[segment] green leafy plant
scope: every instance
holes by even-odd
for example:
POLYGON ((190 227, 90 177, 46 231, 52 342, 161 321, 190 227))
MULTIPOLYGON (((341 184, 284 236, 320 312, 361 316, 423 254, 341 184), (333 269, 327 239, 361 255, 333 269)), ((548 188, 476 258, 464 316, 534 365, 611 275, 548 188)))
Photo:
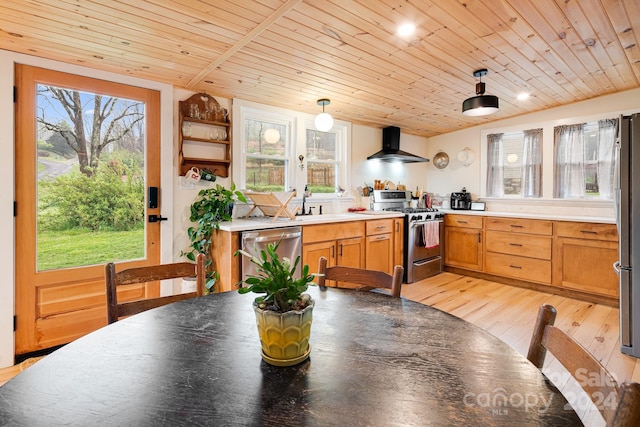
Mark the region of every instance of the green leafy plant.
POLYGON ((230 190, 218 184, 214 187, 201 190, 196 201, 190 207, 190 221, 197 223, 186 230, 191 243, 189 251, 182 251, 181 255, 194 262, 199 253, 205 254, 206 282, 207 291, 212 292, 220 275, 214 269, 213 261, 211 252, 212 248, 212 237, 215 230, 220 228, 220 223, 224 221, 232 221, 232 205, 237 199, 246 203, 246 197, 232 183, 230 190))
POLYGON ((267 294, 255 298, 255 303, 259 308, 283 313, 289 311, 303 309, 309 304, 309 296, 302 293, 307 290, 309 283, 313 282, 314 276, 309 274, 309 265, 302 266, 302 273, 300 278, 294 278, 295 271, 300 261, 300 256, 297 257, 293 265, 287 257, 280 258, 277 252, 280 241, 273 243, 267 244, 266 249, 261 250, 258 258, 242 250, 236 251, 235 256, 241 254, 248 257, 250 261, 258 266, 258 274, 250 277, 243 281, 249 286, 239 288, 238 293, 245 294, 250 292, 267 294))

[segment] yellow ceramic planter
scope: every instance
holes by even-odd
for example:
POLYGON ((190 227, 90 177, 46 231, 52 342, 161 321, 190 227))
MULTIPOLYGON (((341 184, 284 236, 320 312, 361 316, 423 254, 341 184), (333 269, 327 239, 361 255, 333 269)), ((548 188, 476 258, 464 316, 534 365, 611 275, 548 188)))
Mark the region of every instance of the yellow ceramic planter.
POLYGON ((291 366, 306 360, 310 352, 309 342, 311 329, 314 301, 310 299, 310 304, 302 310, 279 313, 268 310, 263 310, 254 305, 254 309, 262 348, 262 357, 268 363, 278 366, 291 366))

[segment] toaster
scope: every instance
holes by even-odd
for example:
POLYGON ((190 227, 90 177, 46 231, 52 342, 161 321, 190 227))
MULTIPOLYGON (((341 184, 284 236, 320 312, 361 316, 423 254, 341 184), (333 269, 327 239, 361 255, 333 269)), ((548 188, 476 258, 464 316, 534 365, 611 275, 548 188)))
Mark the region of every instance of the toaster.
POLYGON ((471 193, 466 192, 466 188, 462 188, 462 192, 452 192, 451 197, 450 208, 456 210, 469 210, 471 207, 471 193))

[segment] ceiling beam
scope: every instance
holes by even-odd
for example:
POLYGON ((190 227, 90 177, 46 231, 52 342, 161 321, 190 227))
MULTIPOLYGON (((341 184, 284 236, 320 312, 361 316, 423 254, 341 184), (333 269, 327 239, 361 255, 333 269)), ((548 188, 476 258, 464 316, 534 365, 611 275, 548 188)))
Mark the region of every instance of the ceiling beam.
POLYGON ((289 0, 276 10, 259 25, 243 37, 229 49, 225 52, 188 82, 187 89, 192 89, 204 79, 207 75, 250 42, 264 31, 276 21, 287 13, 304 0, 289 0))

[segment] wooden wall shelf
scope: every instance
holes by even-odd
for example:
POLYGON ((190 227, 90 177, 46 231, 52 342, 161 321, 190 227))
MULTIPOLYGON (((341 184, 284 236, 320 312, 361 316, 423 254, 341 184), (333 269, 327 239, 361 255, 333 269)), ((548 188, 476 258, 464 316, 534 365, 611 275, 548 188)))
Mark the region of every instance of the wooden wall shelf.
POLYGON ((213 96, 203 93, 198 93, 183 101, 179 101, 179 124, 178 143, 179 147, 178 164, 178 174, 183 175, 193 167, 211 170, 216 176, 228 177, 231 163, 231 124, 227 110, 222 108, 213 96), (217 150, 215 155, 205 154, 212 148, 217 150), (193 116, 192 106, 197 106, 197 116, 193 116), (185 155, 185 149, 189 153, 185 155))

